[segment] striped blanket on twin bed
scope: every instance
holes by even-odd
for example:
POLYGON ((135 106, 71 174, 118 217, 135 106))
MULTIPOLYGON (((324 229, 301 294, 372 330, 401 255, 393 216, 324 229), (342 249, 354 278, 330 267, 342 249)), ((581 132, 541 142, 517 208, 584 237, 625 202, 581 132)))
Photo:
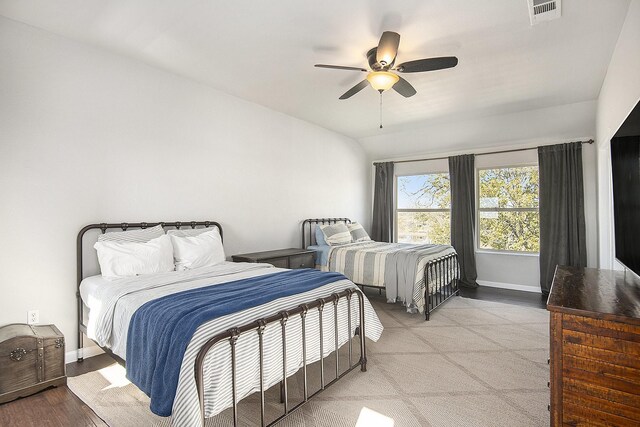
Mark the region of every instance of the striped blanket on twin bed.
MULTIPOLYGON (((328 258, 328 265, 322 269, 341 273, 357 284, 385 288, 388 302, 401 301, 410 312, 424 312, 425 306, 425 267, 428 262, 435 259, 455 252, 452 246, 446 245, 390 243, 368 241, 336 246, 332 246, 328 258)), ((450 277, 454 277, 457 267, 455 261, 451 265, 450 277)), ((432 273, 428 280, 431 285, 435 278, 432 273)), ((429 290, 432 294, 435 290, 430 286, 429 290)))

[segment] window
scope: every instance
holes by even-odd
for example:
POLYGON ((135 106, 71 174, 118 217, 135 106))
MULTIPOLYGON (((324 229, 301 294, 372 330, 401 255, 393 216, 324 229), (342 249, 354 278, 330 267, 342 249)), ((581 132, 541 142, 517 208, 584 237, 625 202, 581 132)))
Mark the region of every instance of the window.
POLYGON ((479 169, 478 174, 478 245, 479 249, 502 251, 527 252, 539 252, 538 170, 538 166, 525 166, 521 167, 513 167, 486 169, 479 169))
POLYGON ((401 176, 397 178, 397 204, 396 209, 397 241, 403 243, 417 243, 450 244, 450 185, 448 173, 432 173, 423 175, 401 176))

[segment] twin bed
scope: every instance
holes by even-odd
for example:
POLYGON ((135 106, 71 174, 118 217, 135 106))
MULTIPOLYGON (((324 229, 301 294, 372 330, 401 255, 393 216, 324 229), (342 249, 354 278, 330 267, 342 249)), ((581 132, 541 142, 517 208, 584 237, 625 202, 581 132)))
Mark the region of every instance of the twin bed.
MULTIPOLYGON (((203 426, 206 420, 231 407, 235 426, 238 422, 238 401, 257 392, 260 398, 260 425, 270 425, 287 416, 311 398, 358 366, 365 372, 367 363, 365 337, 377 341, 383 328, 368 299, 349 277, 356 277, 363 286, 383 286, 384 273, 369 274, 355 268, 349 271, 349 249, 336 247, 328 253, 327 271, 280 269, 267 264, 232 263, 224 261, 196 268, 186 268, 149 274, 110 278, 101 275, 93 245, 101 234, 114 230, 146 229, 160 225, 163 230, 217 231, 222 246, 222 227, 215 221, 189 222, 94 224, 84 227, 77 236, 78 316, 78 361, 82 360, 85 335, 127 367, 127 377, 151 398, 151 411, 162 416, 171 416, 172 426, 203 426), (268 421, 265 416, 265 391, 279 383, 282 415, 268 421), (287 379, 296 374, 303 377, 302 400, 294 406, 290 404, 287 379), (313 369, 319 368, 320 388, 312 391, 306 379, 313 363, 313 369), (333 266, 339 266, 347 276, 329 271, 333 266), (329 356, 332 361, 331 367, 324 367, 329 356)), ((422 305, 414 291, 408 298, 418 311, 422 307, 427 314, 435 308, 433 302, 438 294, 457 294, 457 265, 455 253, 422 248, 402 261, 406 263, 413 257, 418 261, 411 271, 423 279, 417 281, 417 288, 424 297, 422 305)), ((392 249, 370 244, 352 245, 352 249, 364 252, 362 258, 382 260, 384 271, 390 271, 392 249)), ((408 296, 402 281, 396 281, 396 287, 386 286, 388 297, 394 290, 408 296)), ((314 222, 333 221, 338 219, 323 219, 314 222)))
POLYGON ((385 290, 388 303, 402 302, 409 312, 423 312, 427 321, 436 308, 453 296, 458 295, 459 266, 456 252, 450 245, 387 243, 364 239, 356 242, 337 245, 329 245, 318 241, 320 228, 325 225, 353 223, 349 218, 318 218, 304 220, 302 224, 302 247, 314 250, 316 254, 316 268, 326 271, 340 272, 360 286, 376 288, 380 291, 385 290))

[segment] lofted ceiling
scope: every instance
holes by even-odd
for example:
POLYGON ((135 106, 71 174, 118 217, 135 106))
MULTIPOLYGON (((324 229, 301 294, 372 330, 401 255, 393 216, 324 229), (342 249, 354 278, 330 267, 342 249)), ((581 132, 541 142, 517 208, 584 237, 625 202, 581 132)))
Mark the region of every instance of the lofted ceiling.
POLYGON ((596 99, 628 7, 629 0, 563 0, 561 19, 530 26, 526 0, 433 0, 365 1, 326 0, 320 1, 280 0, 268 1, 242 0, 226 1, 194 0, 59 0, 46 2, 35 0, 0 0, 0 15, 82 42, 101 47, 203 83, 225 92, 358 139, 440 122, 498 115, 561 105, 596 99), (381 34, 385 29, 402 34, 397 63, 425 57, 456 55, 459 59, 457 68, 427 73, 403 75, 419 92, 408 100, 393 91, 384 93, 384 129, 379 129, 379 94, 369 87, 348 100, 338 101, 339 96, 365 77, 364 73, 313 68, 314 63, 366 66, 365 52, 376 45, 381 34))

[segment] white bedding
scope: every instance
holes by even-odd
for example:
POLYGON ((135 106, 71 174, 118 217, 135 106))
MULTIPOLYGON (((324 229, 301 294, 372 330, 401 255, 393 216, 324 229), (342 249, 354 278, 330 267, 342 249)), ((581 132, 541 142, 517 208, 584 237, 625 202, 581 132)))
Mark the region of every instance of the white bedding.
MULTIPOLYGON (((82 299, 89 308, 88 336, 102 346, 109 347, 116 354, 126 360, 126 344, 129 321, 137 309, 148 301, 167 295, 185 290, 283 271, 267 264, 232 263, 227 262, 218 265, 180 272, 162 273, 147 276, 109 280, 96 276, 84 279, 80 287, 82 299)), ((198 406, 193 367, 197 352, 209 338, 234 326, 239 326, 257 319, 354 286, 350 280, 340 280, 308 292, 279 299, 267 304, 222 317, 201 325, 194 334, 183 358, 176 396, 173 406, 172 423, 179 426, 194 426, 199 424, 200 411, 198 406)), ((205 417, 213 416, 232 405, 231 391, 229 345, 224 342, 210 350, 205 362, 204 374, 205 382, 205 417)), ((259 390, 259 367, 252 356, 257 354, 257 332, 248 332, 240 337, 237 343, 238 376, 237 396, 238 400, 259 390)), ((265 357, 265 386, 269 387, 282 380, 282 358, 280 325, 272 324, 264 331, 265 354, 273 357, 265 357)), ((287 323, 287 376, 293 375, 302 365, 301 325, 299 316, 295 316, 287 323)), ((306 325, 307 337, 307 363, 319 360, 318 312, 314 309, 307 317, 306 325)), ((380 337, 383 327, 365 296, 366 336, 375 341, 380 337)), ((325 310, 323 314, 324 332, 324 357, 334 351, 333 310, 325 310)), ((347 301, 342 299, 338 306, 340 325, 346 325, 347 301)), ((358 298, 354 296, 352 300, 352 324, 354 329, 358 324, 358 298)), ((344 344, 348 338, 346 328, 339 328, 339 344, 344 344)))

